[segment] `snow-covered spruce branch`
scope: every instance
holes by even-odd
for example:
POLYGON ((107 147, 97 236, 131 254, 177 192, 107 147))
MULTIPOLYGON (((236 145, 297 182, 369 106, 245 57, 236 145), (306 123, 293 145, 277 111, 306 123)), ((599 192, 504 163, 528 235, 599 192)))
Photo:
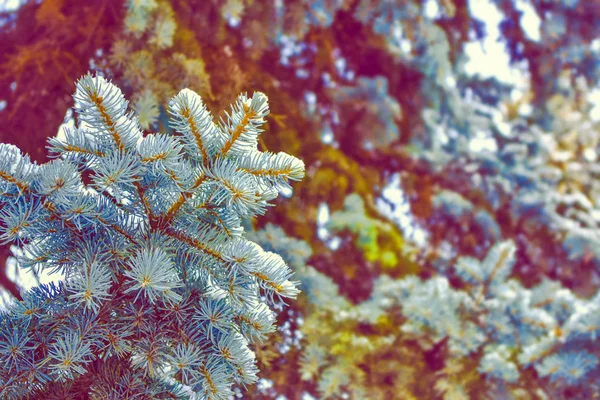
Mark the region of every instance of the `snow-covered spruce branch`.
POLYGON ((35 165, 14 146, 0 144, 0 241, 21 246, 20 266, 64 274, 66 280, 57 285, 42 285, 27 293, 0 319, 0 396, 4 398, 76 398, 119 399, 131 397, 227 399, 233 383, 253 384, 258 373, 249 343, 262 339, 274 329, 274 315, 268 305, 295 297, 298 292, 290 269, 280 257, 245 239, 241 219, 261 214, 289 180, 300 180, 304 174, 304 162, 286 154, 258 153, 257 136, 269 110, 265 94, 240 95, 225 123, 215 124, 197 93, 184 89, 168 103, 175 134, 143 134, 121 91, 102 77, 88 75, 78 80, 74 97, 79 126, 60 138, 49 139, 49 148, 56 159, 44 165, 35 165))

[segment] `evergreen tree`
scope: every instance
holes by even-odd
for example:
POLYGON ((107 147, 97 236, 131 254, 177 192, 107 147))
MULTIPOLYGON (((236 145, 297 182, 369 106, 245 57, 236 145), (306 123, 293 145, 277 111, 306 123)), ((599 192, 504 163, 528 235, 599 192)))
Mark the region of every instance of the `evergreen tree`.
POLYGON ((1 165, 0 238, 23 247, 19 263, 24 268, 63 274, 66 278, 57 285, 39 285, 0 318, 0 358, 5 366, 0 376, 1 398, 164 398, 196 396, 208 399, 227 399, 233 383, 248 384, 257 381, 255 357, 248 344, 262 340, 275 328, 272 307, 298 295, 295 282, 289 280, 292 273, 279 255, 266 251, 244 237, 243 220, 262 213, 282 189, 289 189, 288 180, 300 180, 304 174, 304 163, 288 154, 257 151, 257 139, 269 110, 266 96, 258 91, 250 97, 241 94, 225 118, 216 125, 198 94, 186 88, 168 102, 174 134, 143 134, 120 89, 101 76, 86 75, 78 81, 74 97, 78 119, 77 129, 65 132, 65 139, 50 138, 49 147, 56 160, 37 166, 12 145, 0 145, 1 165))

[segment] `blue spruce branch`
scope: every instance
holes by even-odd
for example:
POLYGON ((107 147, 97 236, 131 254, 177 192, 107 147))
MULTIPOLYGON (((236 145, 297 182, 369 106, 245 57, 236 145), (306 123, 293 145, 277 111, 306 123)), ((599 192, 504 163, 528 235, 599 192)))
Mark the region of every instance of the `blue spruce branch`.
POLYGON ((257 150, 257 139, 269 110, 265 94, 240 95, 225 120, 216 125, 197 93, 185 88, 168 103, 174 134, 143 134, 120 89, 102 77, 88 75, 78 80, 74 97, 78 121, 77 128, 49 141, 49 148, 55 159, 44 165, 34 164, 14 146, 0 144, 0 241, 21 246, 20 266, 65 275, 64 283, 36 287, 0 317, 0 398, 84 398, 120 399, 130 397, 227 399, 233 384, 251 384, 258 378, 254 354, 248 346, 274 330, 274 315, 269 306, 299 294, 291 272, 282 258, 245 239, 241 220, 264 213, 280 189, 289 187, 288 180, 301 180, 305 174, 303 162, 284 153, 262 153, 257 150), (90 182, 85 184, 81 174, 89 174, 90 182))

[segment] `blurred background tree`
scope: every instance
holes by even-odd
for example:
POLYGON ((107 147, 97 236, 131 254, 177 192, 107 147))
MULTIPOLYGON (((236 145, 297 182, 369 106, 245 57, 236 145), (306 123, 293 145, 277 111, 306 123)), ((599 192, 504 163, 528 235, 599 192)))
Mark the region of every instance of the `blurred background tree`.
MULTIPOLYGON (((247 391, 248 398, 300 398, 348 396, 355 398, 480 398, 488 388, 478 379, 477 364, 453 363, 444 336, 428 350, 413 355, 410 342, 399 329, 404 318, 397 309, 386 310, 378 321, 363 320, 350 311, 372 298, 381 277, 397 280, 415 275, 425 280, 443 273, 456 290, 464 285, 451 268, 461 256, 483 260, 495 243, 510 239, 516 247, 511 275, 527 290, 550 279, 584 300, 596 294, 600 283, 599 130, 600 2, 572 0, 90 0, 21 0, 18 6, 0 13, 0 141, 15 144, 42 163, 46 139, 71 122, 73 82, 89 70, 101 71, 123 89, 147 131, 167 130, 168 115, 161 105, 181 87, 189 87, 201 94, 212 111, 225 109, 241 90, 267 92, 273 106, 266 135, 261 136, 260 150, 286 151, 304 160, 308 177, 296 187, 296 193, 257 221, 248 221, 248 228, 263 232, 268 223, 304 244, 307 258, 298 265, 309 265, 320 274, 290 312, 281 314, 282 327, 269 346, 257 349, 263 382, 247 391), (437 379, 453 368, 460 373, 462 393, 448 391, 457 381, 437 379), (342 303, 310 302, 315 290, 330 294, 342 303), (322 343, 318 339, 333 332, 348 333, 322 343), (355 317, 335 319, 340 307, 355 317), (334 365, 350 365, 353 369, 342 371, 334 365), (441 390, 427 392, 435 381, 441 390), (328 354, 337 354, 335 360, 324 361, 328 354), (426 374, 419 385, 413 377, 426 374)), ((551 398, 574 398, 575 394, 538 383, 552 380, 535 369, 524 367, 534 386, 513 388, 509 398, 535 398, 538 389, 551 398)), ((27 282, 10 261, 0 283, 16 297, 27 282)), ((586 371, 585 378, 590 385, 598 379, 598 370, 586 371)), ((11 254, 4 248, 3 260, 11 254)))

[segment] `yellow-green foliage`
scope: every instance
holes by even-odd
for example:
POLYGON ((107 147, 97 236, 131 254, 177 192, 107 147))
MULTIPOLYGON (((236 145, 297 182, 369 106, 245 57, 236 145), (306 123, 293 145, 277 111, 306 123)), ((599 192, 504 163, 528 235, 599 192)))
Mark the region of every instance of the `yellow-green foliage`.
POLYGON ((351 194, 344 200, 344 209, 333 213, 327 227, 334 232, 350 231, 355 239, 354 243, 363 253, 367 262, 379 263, 384 270, 402 269, 404 273, 413 272, 406 255, 405 243, 397 227, 382 218, 371 217, 367 212, 362 198, 357 194, 351 194))
POLYGON ((351 399, 365 399, 418 398, 413 393, 414 387, 418 384, 419 370, 425 368, 425 362, 417 352, 412 352, 401 344, 399 326, 386 315, 381 316, 371 324, 360 323, 355 317, 358 310, 351 306, 344 309, 332 310, 314 309, 308 315, 301 329, 304 335, 306 346, 303 352, 300 363, 302 380, 314 380, 322 397, 326 399, 338 398, 344 392, 348 393, 351 399))
MULTIPOLYGON (((314 386, 324 399, 338 399, 344 392, 352 399, 389 399, 399 395, 407 399, 425 398, 418 394, 429 393, 431 386, 420 376, 425 376, 429 366, 422 352, 414 351, 415 343, 402 332, 402 316, 395 310, 385 311, 387 300, 377 297, 375 290, 369 299, 356 304, 340 293, 339 287, 331 278, 305 263, 311 258, 312 250, 308 243, 287 236, 281 228, 268 224, 264 229, 251 234, 252 239, 269 251, 279 252, 294 271, 294 278, 300 281, 302 291, 296 304, 300 314, 296 321, 302 338, 301 348, 284 356, 286 361, 272 371, 268 378, 285 385, 286 377, 299 375, 306 385, 314 386), (287 368, 287 375, 281 372, 287 368)), ((259 348, 258 360, 262 354, 269 356, 282 341, 282 336, 278 334, 267 348, 259 348)), ((385 282, 394 282, 389 278, 385 282)))

